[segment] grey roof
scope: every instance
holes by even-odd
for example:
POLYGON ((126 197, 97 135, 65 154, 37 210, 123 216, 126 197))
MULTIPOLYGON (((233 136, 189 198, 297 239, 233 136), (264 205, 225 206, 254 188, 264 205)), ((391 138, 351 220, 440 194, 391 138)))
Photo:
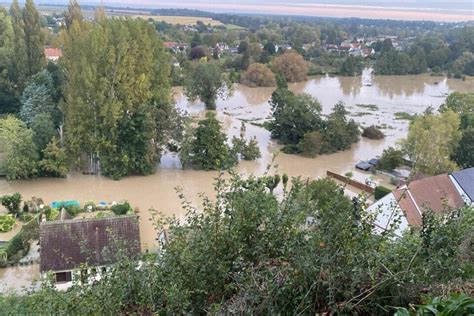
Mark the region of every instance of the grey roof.
POLYGON ((373 166, 367 162, 358 162, 360 163, 356 164, 356 168, 363 170, 370 170, 373 166))
POLYGON ((474 201, 474 167, 470 168, 454 172, 451 174, 459 185, 472 201, 474 201))
POLYGON ((125 216, 121 216, 102 218, 80 219, 60 221, 44 222, 40 225, 40 272, 51 271, 71 270, 76 268, 83 264, 95 266, 110 264, 115 262, 119 259, 118 255, 122 254, 129 258, 137 257, 140 252, 140 246, 139 225, 137 215, 129 215, 125 216))

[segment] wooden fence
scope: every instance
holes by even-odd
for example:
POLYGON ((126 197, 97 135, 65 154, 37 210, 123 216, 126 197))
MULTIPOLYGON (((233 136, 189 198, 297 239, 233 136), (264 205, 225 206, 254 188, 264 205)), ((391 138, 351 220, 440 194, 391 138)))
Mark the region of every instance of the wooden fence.
POLYGON ((363 183, 354 180, 349 178, 330 171, 327 171, 327 176, 334 178, 356 188, 364 191, 370 194, 374 194, 374 188, 371 187, 363 183))

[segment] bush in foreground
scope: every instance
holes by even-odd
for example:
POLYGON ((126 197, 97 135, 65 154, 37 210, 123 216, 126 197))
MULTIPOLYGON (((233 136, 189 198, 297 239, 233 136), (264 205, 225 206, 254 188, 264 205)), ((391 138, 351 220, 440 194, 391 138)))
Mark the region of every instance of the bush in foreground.
POLYGON ((244 179, 234 174, 216 179, 216 198, 203 198, 203 203, 197 208, 183 198, 186 219, 162 219, 157 221, 157 227, 168 227, 170 239, 160 256, 152 255, 143 257, 139 269, 137 263, 126 258, 120 260, 102 280, 93 284, 76 284, 67 292, 57 292, 46 283, 39 291, 23 296, 0 297, 0 310, 12 315, 25 314, 212 314, 362 314, 379 315, 394 314, 394 306, 405 307, 422 302, 421 293, 431 297, 441 295, 453 289, 463 289, 472 278, 473 264, 464 241, 473 238, 474 208, 460 209, 440 219, 425 212, 422 229, 415 229, 396 239, 391 236, 397 225, 390 225, 386 233, 374 234, 375 215, 366 212, 362 202, 355 203, 344 195, 342 188, 332 180, 303 181, 293 178, 291 189, 287 190, 287 178, 272 176, 244 179), (283 195, 278 197, 271 193, 283 184, 283 195))

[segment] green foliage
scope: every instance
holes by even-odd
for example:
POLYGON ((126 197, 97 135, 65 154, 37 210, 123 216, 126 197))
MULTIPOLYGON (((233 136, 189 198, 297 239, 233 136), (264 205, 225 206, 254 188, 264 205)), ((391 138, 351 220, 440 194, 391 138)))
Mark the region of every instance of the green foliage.
POLYGON ((41 71, 46 65, 46 61, 44 53, 44 36, 41 27, 39 14, 35 7, 33 0, 26 0, 24 9, 22 13, 23 15, 26 50, 28 74, 31 76, 41 71))
MULTIPOLYGON (((73 218, 77 216, 82 210, 79 206, 75 205, 65 205, 67 206, 63 206, 63 207, 67 214, 73 218)), ((57 218, 55 216, 51 215, 52 218, 57 218)), ((55 209, 53 209, 51 213, 52 215, 55 209)), ((58 209, 57 211, 59 211, 58 209)))
POLYGON ((43 151, 43 159, 39 163, 40 168, 43 174, 48 176, 57 177, 66 177, 69 170, 68 158, 65 149, 61 147, 57 138, 52 138, 49 143, 43 151))
POLYGON ((379 140, 384 138, 385 136, 382 131, 380 131, 377 127, 372 125, 363 129, 362 136, 363 137, 365 137, 371 139, 379 140))
POLYGON ((299 142, 298 147, 299 151, 304 155, 310 157, 315 157, 321 152, 322 144, 323 141, 321 133, 317 131, 315 132, 306 133, 301 141, 299 142))
POLYGON ((396 120, 406 120, 411 121, 415 119, 417 114, 413 115, 406 112, 395 112, 394 115, 396 120))
POLYGON ((31 124, 31 128, 34 133, 33 136, 33 140, 37 148, 40 152, 43 151, 52 140, 52 138, 56 135, 56 131, 54 127, 54 123, 52 118, 50 114, 46 113, 38 113, 33 119, 31 124))
POLYGON ((226 135, 221 130, 221 125, 213 112, 208 112, 206 115, 206 119, 199 122, 196 130, 193 136, 188 136, 187 145, 184 145, 180 152, 180 157, 183 167, 190 165, 197 169, 208 170, 213 170, 226 169, 232 166, 237 162, 235 153, 232 152, 226 143, 226 135))
POLYGON ((84 211, 88 211, 92 212, 96 211, 97 207, 97 206, 94 201, 89 201, 84 204, 84 211))
POLYGON ((376 200, 378 200, 382 198, 388 194, 391 193, 392 190, 389 189, 383 186, 376 186, 374 192, 374 196, 376 200))
POLYGON ((23 122, 11 116, 7 116, 6 118, 0 120, 0 153, 4 154, 5 158, 0 166, 0 168, 6 175, 7 179, 11 180, 16 179, 29 178, 35 176, 37 172, 37 166, 38 154, 36 146, 33 141, 33 132, 25 126, 23 122))
POLYGON ((398 167, 402 164, 404 160, 403 157, 404 156, 403 151, 395 149, 396 148, 390 147, 382 151, 382 155, 377 166, 378 169, 388 171, 392 171, 398 167))
POLYGON ((0 232, 7 232, 11 230, 12 230, 16 223, 15 219, 14 218, 11 214, 8 214, 4 215, 0 215, 0 232))
POLYGON ((461 133, 459 130, 460 122, 459 115, 451 110, 448 110, 443 113, 438 115, 430 114, 425 114, 416 118, 410 126, 408 136, 404 144, 404 148, 413 163, 413 171, 422 173, 428 175, 434 175, 449 171, 455 170, 458 166, 449 158, 452 156, 461 137, 461 133))
POLYGON ((12 79, 13 75, 13 69, 12 65, 14 62, 13 48, 15 44, 13 42, 13 30, 12 21, 6 10, 4 8, 0 8, 0 114, 6 113, 17 112, 19 104, 15 87, 15 83, 12 79))
POLYGON ((230 151, 230 155, 240 153, 243 160, 255 160, 261 157, 260 148, 259 150, 258 143, 256 137, 251 138, 247 143, 245 139, 245 132, 246 130, 245 123, 242 122, 240 138, 234 136, 232 140, 233 147, 230 151))
POLYGON ((186 96, 192 101, 199 99, 205 104, 207 109, 212 110, 216 110, 216 99, 219 97, 226 97, 231 90, 231 84, 224 74, 220 66, 214 62, 197 62, 189 64, 189 69, 187 71, 187 75, 184 86, 186 96))
POLYGON ((283 144, 298 144, 306 133, 320 129, 322 124, 321 115, 321 106, 318 101, 309 95, 305 94, 297 95, 285 88, 280 88, 274 91, 270 103, 272 107, 273 115, 273 121, 271 121, 270 130, 273 138, 278 138, 283 144))
POLYGON ((474 314, 474 299, 463 293, 453 293, 448 298, 438 297, 433 298, 425 304, 411 306, 410 309, 404 308, 398 308, 394 316, 458 316, 474 314))
POLYGON ((461 123, 461 129, 465 129, 471 126, 474 126, 474 93, 467 93, 453 92, 446 98, 445 103, 440 106, 440 112, 445 112, 450 109, 460 115, 461 123))
POLYGON ((309 95, 305 94, 296 95, 287 89, 282 89, 278 88, 272 95, 271 103, 273 112, 273 119, 270 123, 270 129, 272 137, 280 140, 283 144, 288 145, 283 148, 283 152, 290 153, 305 152, 306 155, 313 156, 319 153, 326 154, 348 149, 355 142, 359 139, 360 132, 357 124, 352 120, 347 120, 346 116, 347 112, 342 102, 337 103, 326 121, 322 120, 321 115, 321 105, 313 98, 309 95), (313 134, 313 132, 319 132, 321 135, 313 134), (303 138, 307 135, 307 139, 303 138))
POLYGON ((353 76, 362 74, 362 71, 364 67, 363 63, 363 59, 359 57, 349 56, 348 56, 342 64, 339 73, 344 76, 353 76))
POLYGON ((326 154, 349 149, 351 145, 359 140, 360 131, 358 126, 353 119, 347 120, 346 116, 348 112, 346 111, 343 103, 339 102, 334 106, 333 111, 325 122, 323 132, 322 130, 323 144, 320 152, 326 154))
MULTIPOLYGON (((3 250, 6 255, 6 260, 0 259, 0 267, 4 267, 9 264, 15 264, 23 257, 28 253, 30 245, 30 241, 39 238, 39 224, 36 219, 34 219, 23 225, 19 233, 9 240, 5 246, 3 246, 3 250)), ((0 309, 1 310, 9 310, 7 309, 0 309)))
POLYGON ((0 203, 7 209, 9 213, 17 215, 21 212, 20 208, 22 199, 21 194, 17 192, 11 195, 4 195, 0 197, 0 203))
POLYGON ((114 205, 111 207, 111 211, 116 215, 124 215, 133 210, 128 202, 124 202, 123 204, 118 204, 114 205))
POLYGON ((472 260, 463 257, 463 251, 460 247, 474 224, 474 209, 466 208, 441 218, 434 217, 424 220, 422 228, 408 232, 400 238, 392 238, 394 227, 390 226, 386 234, 374 234, 373 229, 377 214, 368 213, 363 206, 344 196, 343 188, 329 178, 312 181, 293 179, 291 189, 278 198, 271 192, 282 184, 279 175, 244 179, 233 173, 226 181, 223 176, 216 180, 216 198, 205 198, 198 210, 181 195, 186 215, 185 220, 174 218, 158 220, 158 228, 167 227, 169 240, 160 256, 142 257, 139 270, 136 261, 125 258, 118 261, 99 282, 76 284, 66 292, 57 291, 46 283, 41 289, 26 296, 10 296, 0 298, 0 308, 12 314, 50 313, 79 314, 203 314, 211 311, 222 314, 320 314, 324 313, 377 315, 386 314, 390 307, 422 303, 422 295, 436 296, 454 281, 461 286, 467 283, 472 275, 472 260), (79 296, 82 304, 74 304, 79 296))
POLYGON ((392 50, 383 54, 377 59, 374 69, 377 74, 384 75, 405 75, 411 73, 411 60, 409 56, 405 53, 396 51, 397 50, 392 50))
POLYGON ((474 126, 466 129, 462 131, 462 135, 458 145, 452 157, 456 164, 462 168, 467 168, 474 167, 474 126))
POLYGON ((102 19, 94 25, 88 22, 74 23, 63 37, 63 55, 61 64, 64 69, 65 81, 63 88, 65 102, 63 112, 65 117, 64 136, 66 146, 73 162, 79 166, 86 161, 89 165, 89 171, 97 172, 97 162, 100 156, 100 164, 103 173, 116 179, 129 174, 147 174, 152 172, 161 155, 161 150, 172 136, 176 126, 178 115, 171 103, 170 76, 170 57, 161 42, 155 29, 146 21, 139 19, 102 19))

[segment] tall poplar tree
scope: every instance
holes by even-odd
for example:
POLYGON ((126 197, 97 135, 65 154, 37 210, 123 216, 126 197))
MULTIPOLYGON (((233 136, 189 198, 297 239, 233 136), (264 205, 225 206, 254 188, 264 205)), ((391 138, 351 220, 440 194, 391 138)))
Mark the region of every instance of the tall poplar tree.
POLYGON ((13 32, 11 19, 7 12, 4 8, 0 8, 0 114, 4 113, 15 112, 18 108, 19 102, 14 88, 15 84, 11 81, 12 77, 13 47, 13 32))
POLYGON ((24 30, 26 47, 27 59, 27 72, 29 77, 41 71, 46 65, 46 61, 44 53, 44 36, 42 32, 39 14, 35 7, 33 0, 26 0, 25 6, 23 13, 24 30))
POLYGON ((14 81, 17 85, 20 94, 29 76, 27 51, 26 47, 24 23, 21 9, 18 3, 18 0, 13 0, 10 10, 11 20, 12 18, 13 38, 13 56, 16 58, 12 58, 12 77, 14 81))
POLYGON ((79 5, 76 0, 70 0, 69 3, 68 7, 68 11, 65 12, 65 20, 66 28, 69 30, 72 25, 74 21, 82 22, 83 20, 83 14, 81 9, 79 5))

